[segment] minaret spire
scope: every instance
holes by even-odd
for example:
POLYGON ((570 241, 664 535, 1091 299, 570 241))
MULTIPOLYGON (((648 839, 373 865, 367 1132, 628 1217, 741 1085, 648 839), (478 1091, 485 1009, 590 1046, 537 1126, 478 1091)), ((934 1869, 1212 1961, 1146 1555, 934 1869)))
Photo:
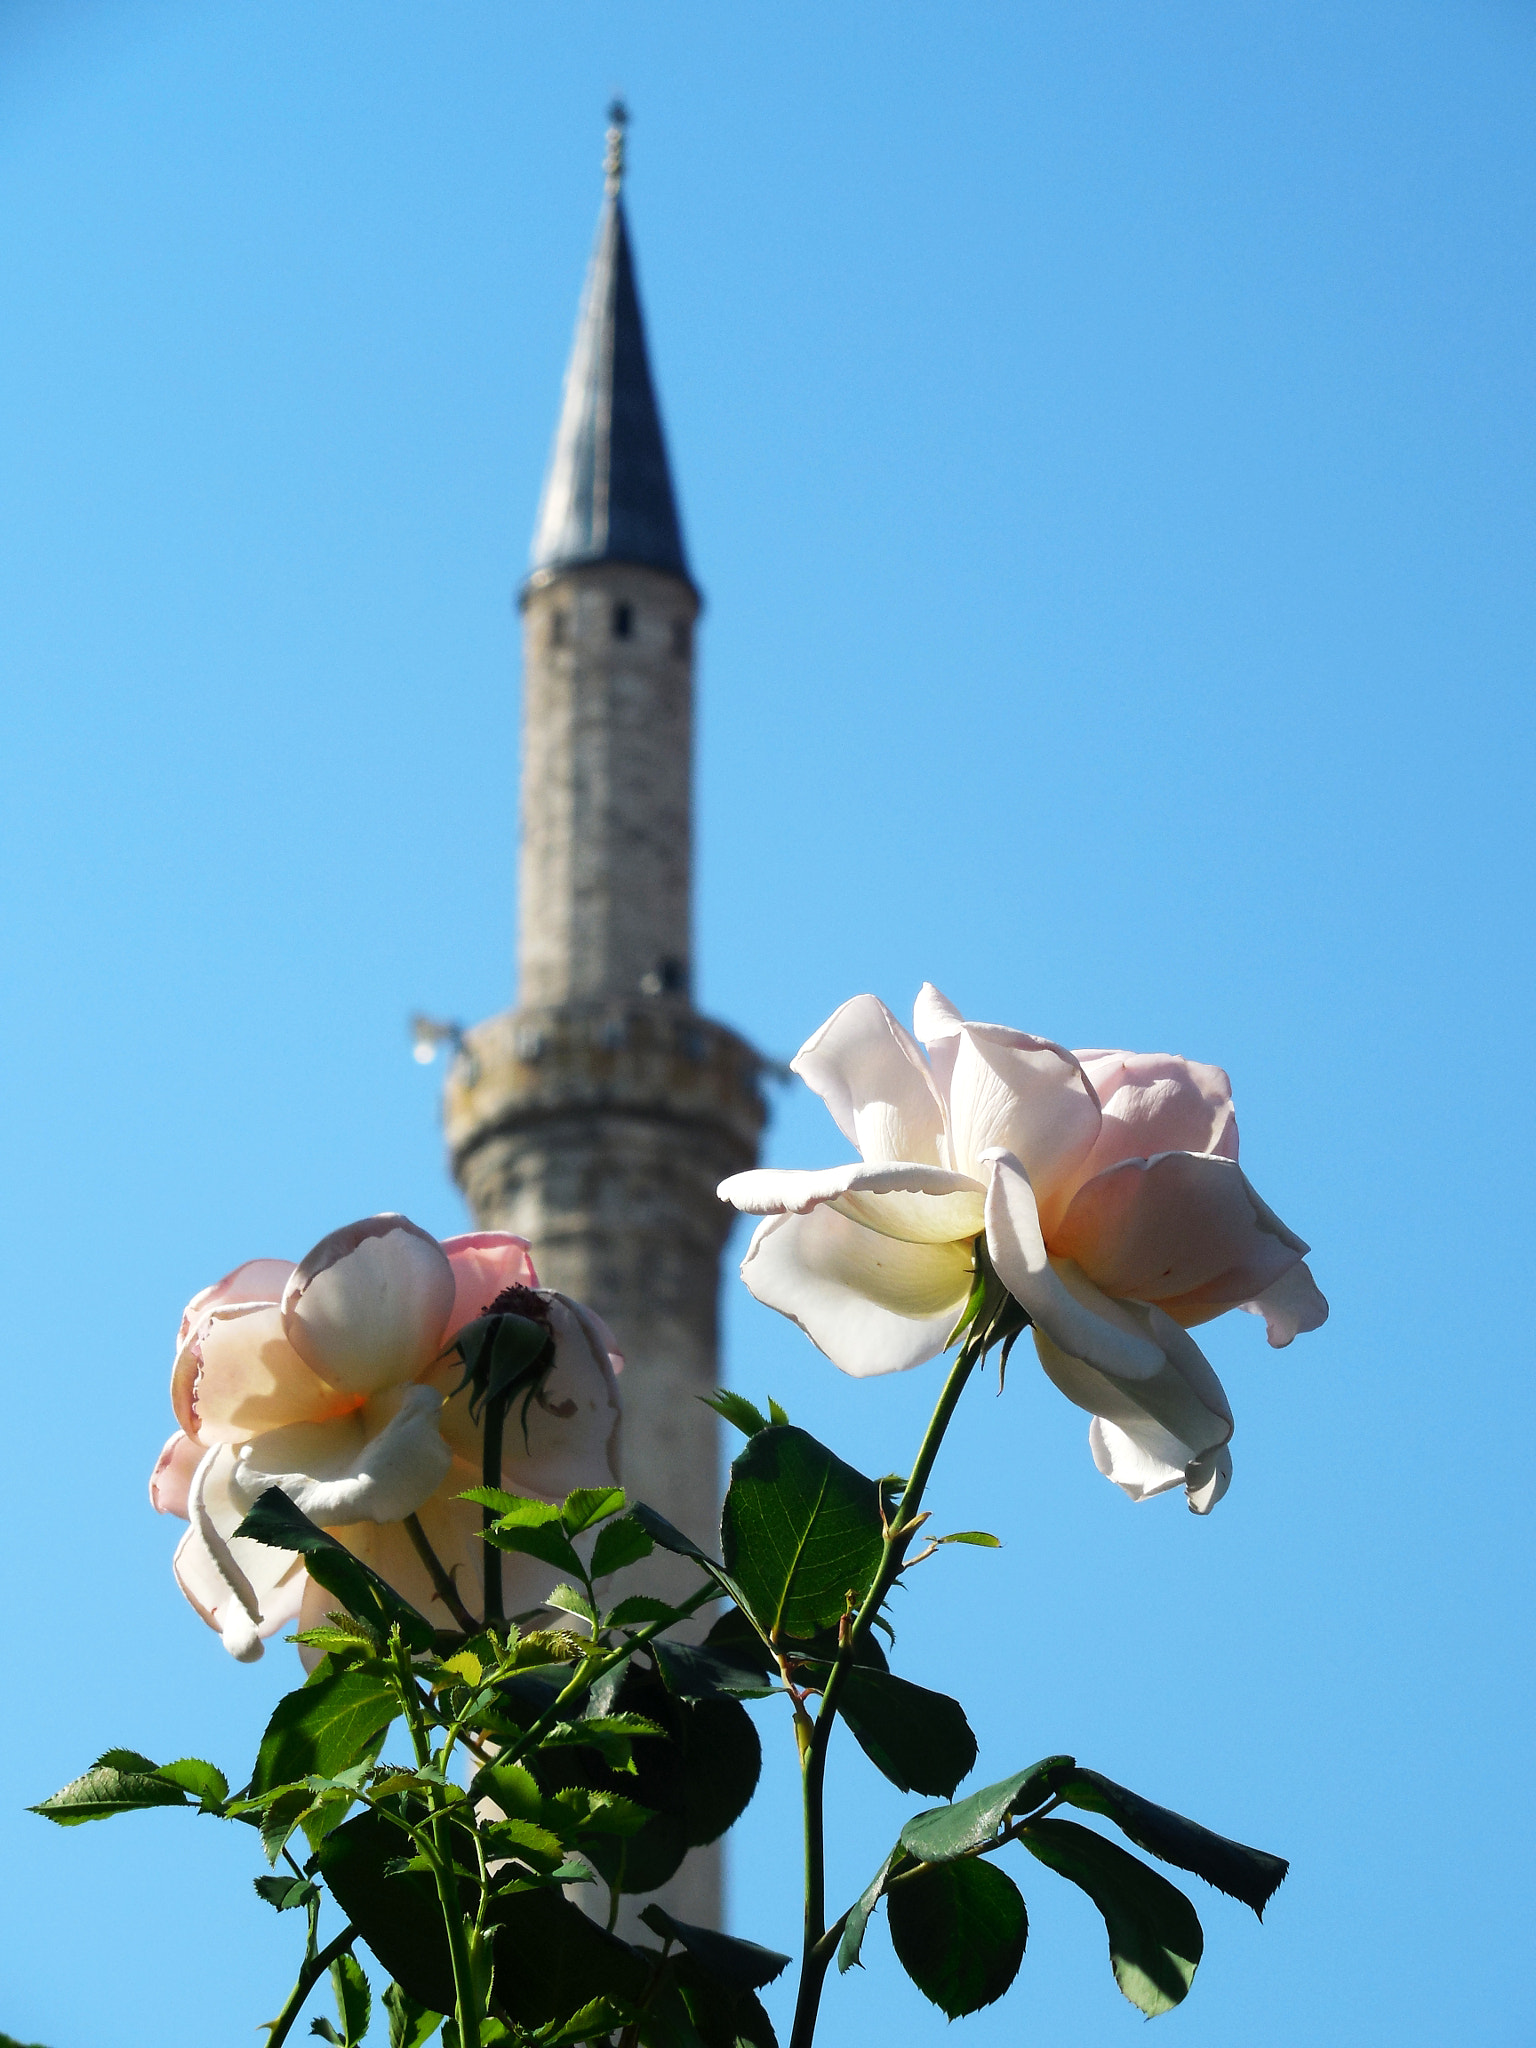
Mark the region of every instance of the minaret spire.
MULTIPOLYGON (((717 1420, 701 1398, 717 1386, 719 1261, 733 1217, 713 1192, 720 1179, 755 1164, 764 1112, 758 1055, 737 1034, 699 1014, 691 1000, 692 712, 697 590, 689 573, 648 357, 624 209, 624 113, 611 109, 602 207, 521 605, 524 643, 517 1008, 468 1030, 446 1086, 445 1123, 454 1173, 481 1228, 509 1229, 531 1239, 541 1279, 590 1304, 611 1324, 626 1359, 619 1469, 625 1487, 699 1542, 712 1546, 720 1524, 717 1420)), ((695 1849, 665 1892, 667 1908, 692 1923, 719 1924, 719 1852, 695 1849)), ((680 1596, 696 1584, 690 1567, 656 1552, 635 1589, 680 1596)))
POLYGON ((608 112, 609 126, 607 130, 604 166, 606 196, 616 200, 621 190, 625 165, 625 133, 629 118, 625 101, 616 97, 610 105, 608 112))
POLYGON ((610 108, 604 168, 605 193, 566 375, 563 398, 531 549, 530 582, 584 562, 623 562, 660 570, 691 582, 659 408, 654 387, 622 193, 628 111, 617 99, 610 108))

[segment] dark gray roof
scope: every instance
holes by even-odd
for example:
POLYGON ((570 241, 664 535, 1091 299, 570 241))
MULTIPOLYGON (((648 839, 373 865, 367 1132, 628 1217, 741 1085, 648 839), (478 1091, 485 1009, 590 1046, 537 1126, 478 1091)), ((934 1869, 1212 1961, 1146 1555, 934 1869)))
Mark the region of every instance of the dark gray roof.
POLYGON ((611 190, 602 209, 565 382, 562 408, 540 505, 529 565, 532 573, 603 561, 634 563, 667 571, 691 582, 649 361, 622 196, 611 190))

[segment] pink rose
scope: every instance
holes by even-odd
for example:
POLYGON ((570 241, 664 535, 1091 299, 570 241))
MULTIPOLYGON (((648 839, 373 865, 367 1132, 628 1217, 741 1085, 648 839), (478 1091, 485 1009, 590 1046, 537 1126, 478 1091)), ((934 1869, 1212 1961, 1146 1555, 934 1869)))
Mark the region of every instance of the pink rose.
POLYGON ((1218 1379, 1187 1330, 1236 1306, 1264 1316, 1272 1346, 1322 1325, 1328 1308, 1302 1258, 1308 1247, 1262 1202, 1241 1171, 1229 1082, 1222 1070, 1166 1054, 1068 1050, 1012 1028, 969 1022, 927 983, 916 1001, 915 1039, 873 995, 846 1002, 802 1048, 792 1067, 822 1096, 860 1162, 813 1172, 762 1169, 723 1182, 721 1197, 762 1217, 741 1271, 755 1297, 791 1317, 843 1371, 862 1376, 914 1367, 942 1351, 970 1295, 980 1237, 1000 1279, 1031 1317, 1041 1365, 1063 1393, 1093 1416, 1089 1442, 1097 1467, 1136 1500, 1184 1483, 1192 1509, 1206 1513, 1230 1483, 1232 1414, 1218 1379))
MULTIPOLYGON (((481 1481, 480 1437, 456 1363, 441 1360, 452 1337, 509 1287, 538 1288, 527 1243, 506 1233, 475 1233, 439 1242, 401 1215, 367 1217, 324 1238, 296 1267, 278 1259, 249 1261, 193 1298, 182 1319, 170 1391, 180 1429, 164 1447, 150 1480, 152 1504, 191 1523, 174 1556, 175 1577, 187 1598, 238 1659, 260 1657, 263 1639, 296 1618, 308 1626, 323 1615, 330 1598, 310 1583, 299 1556, 233 1534, 262 1491, 276 1485, 318 1524, 337 1536, 442 1628, 454 1623, 402 1523, 414 1515, 467 1607, 477 1609, 481 1571, 480 1510, 455 1498, 481 1481)), ((541 1289, 556 1338, 556 1361, 521 1426, 506 1430, 502 1483, 521 1493, 558 1500, 574 1487, 612 1483, 618 1411, 614 1372, 622 1362, 609 1332, 589 1310, 541 1289)), ((502 1569, 512 1610, 538 1605, 554 1578, 531 1558, 507 1557, 502 1569)))

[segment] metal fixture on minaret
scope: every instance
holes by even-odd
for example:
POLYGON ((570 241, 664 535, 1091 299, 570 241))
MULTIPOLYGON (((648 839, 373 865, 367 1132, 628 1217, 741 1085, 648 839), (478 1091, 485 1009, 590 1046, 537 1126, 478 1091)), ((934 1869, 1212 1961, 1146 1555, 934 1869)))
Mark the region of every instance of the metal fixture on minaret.
MULTIPOLYGON (((740 1036, 694 1010, 691 991, 692 716, 695 628, 702 600, 690 572, 650 366, 624 207, 625 108, 615 101, 606 138, 603 200, 521 601, 524 640, 517 1006, 465 1032, 445 1089, 445 1125, 452 1168, 480 1227, 510 1229, 531 1239, 542 1278, 599 1309, 625 1351, 621 1468, 626 1487, 696 1539, 713 1542, 719 1522, 720 1450, 715 1417, 699 1398, 719 1383, 718 1267, 732 1218, 713 1192, 720 1178, 755 1164, 764 1115, 758 1055, 740 1036)), ((664 1895, 682 1918, 720 1924, 720 1865, 715 1852, 695 1852, 664 1895)), ((655 1590, 694 1584, 692 1571, 657 1556, 655 1590)))

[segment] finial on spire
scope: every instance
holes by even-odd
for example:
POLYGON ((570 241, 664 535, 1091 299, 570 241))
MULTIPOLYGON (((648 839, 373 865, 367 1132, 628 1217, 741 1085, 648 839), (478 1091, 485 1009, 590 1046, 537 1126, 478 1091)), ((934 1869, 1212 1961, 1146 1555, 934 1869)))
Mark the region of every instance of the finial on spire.
POLYGON ((606 132, 606 146, 604 166, 606 194, 610 197, 617 196, 621 188, 625 166, 625 132, 629 118, 626 105, 621 98, 614 98, 608 110, 609 127, 606 132))

